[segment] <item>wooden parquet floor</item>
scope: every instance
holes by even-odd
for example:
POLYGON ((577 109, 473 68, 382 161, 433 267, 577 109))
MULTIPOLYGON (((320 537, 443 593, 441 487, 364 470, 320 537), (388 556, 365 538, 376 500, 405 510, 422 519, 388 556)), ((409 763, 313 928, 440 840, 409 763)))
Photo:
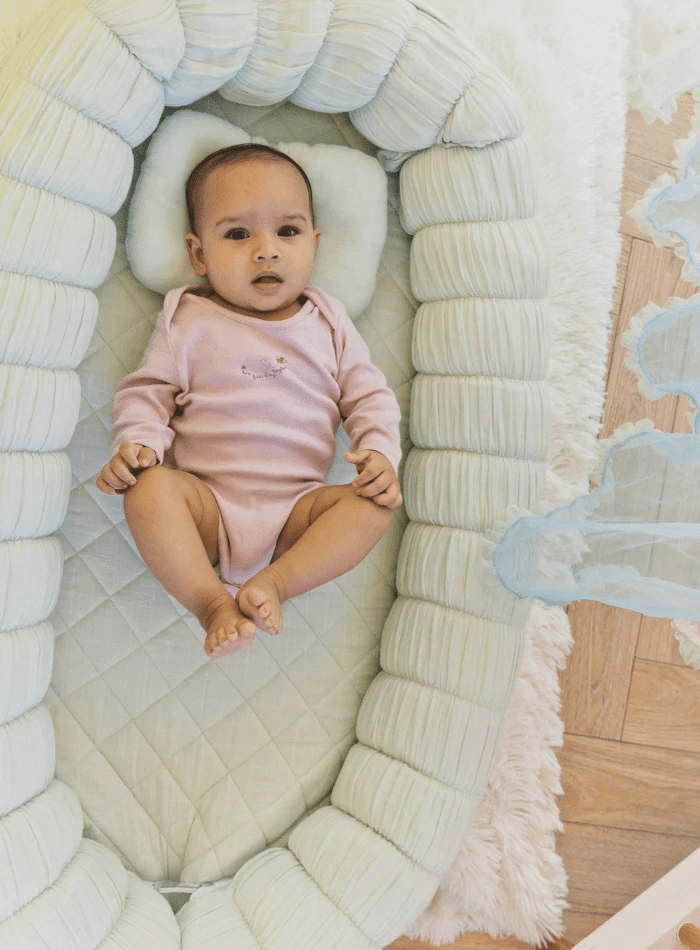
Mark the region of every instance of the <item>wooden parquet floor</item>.
MULTIPOLYGON (((567 939, 550 947, 568 947, 585 937, 700 846, 700 673, 684 664, 668 620, 652 618, 592 601, 573 601, 568 610, 575 646, 560 677, 565 732, 563 748, 559 751, 564 795, 557 799, 565 832, 557 836, 556 847, 567 872, 570 910, 564 913, 567 939)), ((686 416, 689 400, 669 395, 651 403, 638 392, 636 376, 624 365, 624 351, 619 341, 630 320, 650 299, 661 307, 669 296, 692 297, 700 288, 679 279, 683 263, 670 249, 657 247, 625 214, 662 172, 675 173, 673 140, 687 138, 694 105, 688 92, 677 99, 679 107, 668 126, 658 119, 650 126, 634 108, 628 112, 626 159, 621 204, 622 251, 619 259, 613 305, 602 438, 627 421, 650 417, 660 431, 691 432, 686 416)), ((494 940, 484 934, 464 934, 442 950, 527 950, 529 945, 514 939, 494 940)), ((401 937, 390 945, 391 950, 427 950, 431 945, 401 937)))

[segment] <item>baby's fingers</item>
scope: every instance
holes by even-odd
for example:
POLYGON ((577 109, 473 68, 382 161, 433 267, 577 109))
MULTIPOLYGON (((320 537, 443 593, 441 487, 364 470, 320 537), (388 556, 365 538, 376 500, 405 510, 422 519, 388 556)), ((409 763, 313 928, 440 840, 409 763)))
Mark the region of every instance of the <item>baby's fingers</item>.
POLYGON ((366 478, 364 473, 360 476, 352 483, 357 494, 367 497, 372 497, 377 495, 386 490, 395 480, 390 472, 385 470, 366 478))
POLYGON ((377 504, 392 509, 399 507, 403 504, 403 499, 397 482, 394 482, 383 492, 371 499, 377 504))
POLYGON ((140 444, 128 442, 121 445, 118 454, 112 459, 124 459, 131 468, 138 468, 140 465, 138 456, 146 447, 140 444))
MULTIPOLYGON (((125 489, 134 482, 129 481, 128 483, 113 470, 113 460, 102 468, 101 474, 96 481, 97 488, 108 494, 113 494, 117 491, 125 489)), ((127 473, 127 478, 135 480, 126 467, 125 463, 122 463, 127 473)))
MULTIPOLYGON (((125 484, 113 486, 121 488, 136 484, 136 477, 132 472, 130 467, 124 460, 122 456, 119 454, 114 456, 110 463, 104 468, 110 468, 116 477, 125 484)), ((108 480, 104 470, 103 468, 103 476, 108 480)), ((138 463, 133 467, 138 467, 138 463)))
POLYGON ((113 459, 104 466, 100 475, 95 483, 99 489, 109 495, 113 495, 116 491, 122 491, 132 485, 136 484, 136 479, 131 473, 125 461, 116 454, 113 459))
POLYGON ((108 494, 115 494, 115 490, 112 486, 108 484, 106 480, 100 475, 96 480, 96 485, 101 492, 108 494))
POLYGON ((149 467, 155 463, 157 459, 155 451, 151 448, 147 446, 143 446, 138 454, 137 461, 138 467, 143 468, 149 467))

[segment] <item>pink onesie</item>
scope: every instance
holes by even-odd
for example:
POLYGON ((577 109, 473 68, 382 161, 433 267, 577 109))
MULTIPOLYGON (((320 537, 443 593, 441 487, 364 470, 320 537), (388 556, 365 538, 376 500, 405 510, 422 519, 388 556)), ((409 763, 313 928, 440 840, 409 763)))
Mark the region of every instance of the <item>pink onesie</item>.
POLYGON ((120 381, 113 398, 113 455, 125 441, 153 447, 161 464, 196 474, 213 492, 219 507, 219 559, 222 581, 232 595, 250 578, 270 563, 279 535, 298 499, 325 483, 336 452, 335 434, 341 420, 352 441, 350 450, 373 449, 385 455, 397 470, 401 455, 398 427, 401 410, 382 372, 371 362, 369 350, 340 301, 314 286, 304 288, 302 309, 287 319, 272 321, 236 313, 195 292, 196 285, 170 290, 138 369, 120 381))

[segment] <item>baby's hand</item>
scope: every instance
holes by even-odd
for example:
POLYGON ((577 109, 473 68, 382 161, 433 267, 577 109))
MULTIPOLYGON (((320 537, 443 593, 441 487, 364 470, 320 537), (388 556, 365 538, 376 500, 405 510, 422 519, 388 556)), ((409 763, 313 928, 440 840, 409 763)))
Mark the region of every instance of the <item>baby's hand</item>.
POLYGON ((128 442, 122 444, 110 462, 105 465, 96 481, 97 488, 108 494, 123 493, 127 488, 136 483, 136 479, 131 470, 144 469, 157 463, 157 455, 152 448, 135 443, 128 442))
POLYGON ((348 452, 344 453, 345 460, 355 463, 358 470, 358 476, 352 484, 355 488, 358 495, 368 497, 377 504, 393 509, 402 505, 403 501, 397 477, 392 464, 387 457, 375 450, 362 450, 356 453, 348 452))

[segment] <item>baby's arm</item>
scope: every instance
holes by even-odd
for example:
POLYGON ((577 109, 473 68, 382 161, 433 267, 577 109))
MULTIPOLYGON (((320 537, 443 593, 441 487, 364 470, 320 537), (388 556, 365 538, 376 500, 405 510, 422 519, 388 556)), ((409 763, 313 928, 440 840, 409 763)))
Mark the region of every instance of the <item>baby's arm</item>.
POLYGON ((116 388, 113 403, 112 447, 114 455, 123 443, 131 442, 150 447, 155 451, 158 461, 162 463, 164 453, 171 445, 176 433, 168 424, 176 409, 176 396, 184 390, 179 366, 165 326, 164 315, 161 313, 138 369, 124 378, 116 388))
POLYGON ((391 462, 396 472, 401 458, 401 451, 398 427, 401 416, 400 408, 393 392, 388 386, 384 375, 379 368, 372 363, 369 348, 347 313, 342 313, 338 325, 339 338, 342 348, 339 361, 338 382, 342 393, 338 404, 343 420, 343 427, 350 437, 352 453, 357 453, 364 449, 374 450, 384 455, 391 462))
POLYGON ((182 390, 179 366, 168 337, 161 312, 143 358, 137 370, 124 378, 116 389, 113 404, 112 448, 113 458, 104 466, 96 484, 99 489, 110 494, 124 490, 136 481, 131 469, 142 469, 163 461, 164 453, 172 443, 176 432, 168 425, 176 407, 176 397, 182 390))

